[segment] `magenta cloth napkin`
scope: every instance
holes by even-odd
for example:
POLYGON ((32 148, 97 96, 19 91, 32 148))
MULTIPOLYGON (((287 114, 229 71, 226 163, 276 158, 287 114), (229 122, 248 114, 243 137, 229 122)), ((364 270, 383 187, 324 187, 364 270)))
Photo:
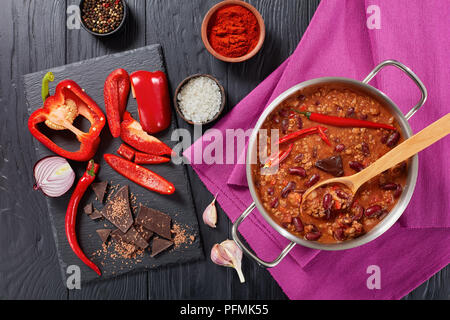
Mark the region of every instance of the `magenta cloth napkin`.
MULTIPOLYGON (((396 1, 381 0, 375 1, 331 1, 322 1, 299 45, 292 55, 215 126, 216 131, 208 132, 183 154, 192 161, 195 153, 205 149, 220 131, 225 138, 227 129, 249 129, 253 127, 264 108, 278 95, 295 84, 313 78, 325 76, 342 76, 361 80, 382 60, 395 59, 410 67, 423 81, 428 90, 429 100, 410 120, 414 133, 449 112, 450 92, 448 88, 450 77, 448 66, 450 55, 450 41, 447 34, 450 29, 450 22, 447 16, 450 11, 450 2, 396 1), (371 5, 376 5, 380 15, 380 29, 370 29, 366 27, 366 19, 373 13, 371 5)), ((290 299, 399 299, 450 262, 450 228, 449 202, 450 186, 448 158, 450 151, 450 143, 447 137, 421 153, 419 157, 419 175, 413 199, 399 221, 390 230, 374 241, 361 247, 345 251, 331 252, 308 249, 297 245, 278 266, 269 270, 290 299), (379 266, 381 289, 369 289, 367 285, 371 265, 379 266)), ((218 194, 217 201, 233 222, 253 201, 247 187, 244 164, 191 164, 194 169, 210 191, 218 194)), ((288 242, 266 223, 256 209, 244 222, 239 230, 255 252, 263 259, 272 260, 288 242)), ((405 114, 418 101, 420 94, 414 83, 399 70, 391 67, 381 70, 371 84, 389 95, 405 114)), ((229 150, 240 163, 245 162, 245 150, 229 150)))

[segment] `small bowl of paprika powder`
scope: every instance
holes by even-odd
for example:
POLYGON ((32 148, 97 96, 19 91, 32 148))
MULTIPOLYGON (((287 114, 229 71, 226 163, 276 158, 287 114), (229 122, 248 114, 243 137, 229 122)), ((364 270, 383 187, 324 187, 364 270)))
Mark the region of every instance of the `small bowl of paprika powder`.
POLYGON ((227 62, 241 62, 252 58, 262 47, 265 37, 265 28, 264 21, 260 13, 251 5, 240 0, 227 0, 219 3, 214 6, 208 11, 203 20, 201 31, 202 40, 207 50, 215 57, 220 60, 227 62))

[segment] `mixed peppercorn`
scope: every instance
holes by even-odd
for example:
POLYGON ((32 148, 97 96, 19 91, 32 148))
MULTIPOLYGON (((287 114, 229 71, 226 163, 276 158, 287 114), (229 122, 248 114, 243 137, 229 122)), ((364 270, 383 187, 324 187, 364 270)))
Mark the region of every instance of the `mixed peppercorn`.
POLYGON ((123 19, 124 15, 124 6, 121 0, 87 0, 83 2, 81 9, 81 16, 82 20, 87 27, 92 31, 97 33, 104 34, 111 32, 119 27, 123 19))

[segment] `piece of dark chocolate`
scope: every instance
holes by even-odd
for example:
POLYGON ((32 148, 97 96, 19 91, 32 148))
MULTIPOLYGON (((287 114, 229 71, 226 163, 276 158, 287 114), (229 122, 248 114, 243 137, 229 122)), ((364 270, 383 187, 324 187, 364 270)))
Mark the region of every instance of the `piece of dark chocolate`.
POLYGON ((101 181, 103 182, 94 183, 91 185, 93 190, 97 197, 97 200, 102 203, 105 195, 108 184, 108 182, 106 181, 101 181))
POLYGON ((128 186, 124 186, 114 194, 114 198, 110 199, 101 212, 103 216, 116 226, 122 233, 126 233, 133 224, 133 219, 130 207, 129 198, 128 186))
POLYGON ((128 231, 126 233, 122 233, 119 229, 114 230, 111 234, 112 237, 116 240, 120 239, 124 242, 135 245, 139 248, 143 249, 147 248, 149 244, 148 243, 137 231, 134 227, 130 227, 128 231))
POLYGON ((148 230, 142 226, 137 224, 134 224, 133 226, 144 239, 145 239, 148 243, 151 237, 152 237, 154 233, 152 231, 148 230))
POLYGON ((110 229, 99 229, 95 231, 97 232, 97 233, 101 239, 104 244, 108 239, 110 234, 112 230, 110 229))
POLYGON ((102 213, 99 210, 95 209, 94 209, 93 213, 89 215, 90 218, 94 220, 95 220, 99 219, 103 217, 102 213))
POLYGON ((146 207, 141 205, 138 214, 136 218, 136 223, 157 234, 167 239, 172 239, 171 232, 171 217, 164 213, 154 209, 146 207))
POLYGON ((93 205, 94 204, 91 203, 87 204, 84 208, 84 213, 88 214, 86 215, 91 215, 93 212, 93 205))
POLYGON ((151 253, 151 257, 153 257, 164 251, 173 245, 173 242, 168 240, 157 237, 156 236, 153 240, 152 244, 151 253))

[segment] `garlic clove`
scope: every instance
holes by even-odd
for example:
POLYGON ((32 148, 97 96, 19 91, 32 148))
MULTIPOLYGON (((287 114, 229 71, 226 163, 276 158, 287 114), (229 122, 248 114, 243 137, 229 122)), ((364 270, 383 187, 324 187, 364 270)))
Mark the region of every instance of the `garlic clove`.
POLYGON ((217 210, 215 204, 216 199, 217 197, 217 193, 216 195, 211 203, 207 206, 202 215, 204 223, 212 228, 216 228, 217 220, 217 210))
POLYGON ((222 266, 231 267, 235 269, 238 274, 241 283, 245 282, 244 274, 243 276, 241 265, 242 259, 242 252, 240 248, 239 248, 234 241, 228 239, 219 244, 215 244, 211 250, 211 260, 216 264, 222 266))

